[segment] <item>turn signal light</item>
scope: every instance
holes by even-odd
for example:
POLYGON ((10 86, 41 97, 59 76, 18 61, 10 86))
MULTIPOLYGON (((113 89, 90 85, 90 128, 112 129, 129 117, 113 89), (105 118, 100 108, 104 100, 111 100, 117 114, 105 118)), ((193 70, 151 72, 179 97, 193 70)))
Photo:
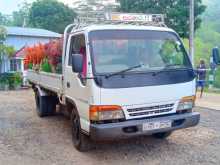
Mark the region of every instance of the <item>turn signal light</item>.
POLYGON ((194 103, 196 99, 196 96, 186 96, 188 97, 183 97, 180 102, 185 102, 190 101, 194 103))
POLYGON ((186 110, 192 110, 192 109, 194 106, 195 101, 196 97, 194 96, 187 96, 189 97, 184 97, 181 99, 177 108, 177 112, 183 111, 186 110))
POLYGON ((120 106, 114 105, 91 105, 90 108, 90 120, 94 121, 109 120, 116 119, 120 119, 124 118, 124 114, 122 108, 120 106))

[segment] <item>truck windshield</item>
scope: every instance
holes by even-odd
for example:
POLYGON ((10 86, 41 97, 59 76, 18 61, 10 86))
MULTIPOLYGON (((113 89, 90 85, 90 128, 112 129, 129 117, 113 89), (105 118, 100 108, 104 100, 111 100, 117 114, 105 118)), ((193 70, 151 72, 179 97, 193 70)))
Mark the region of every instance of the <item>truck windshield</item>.
POLYGON ((182 44, 178 38, 175 33, 169 32, 160 31, 138 30, 103 30, 101 31, 96 31, 90 32, 90 41, 91 51, 93 62, 93 68, 96 74, 106 74, 118 72, 125 70, 134 66, 141 65, 141 67, 138 67, 131 70, 128 72, 139 72, 160 71, 170 66, 169 69, 173 69, 192 68, 191 64, 186 52, 182 44))

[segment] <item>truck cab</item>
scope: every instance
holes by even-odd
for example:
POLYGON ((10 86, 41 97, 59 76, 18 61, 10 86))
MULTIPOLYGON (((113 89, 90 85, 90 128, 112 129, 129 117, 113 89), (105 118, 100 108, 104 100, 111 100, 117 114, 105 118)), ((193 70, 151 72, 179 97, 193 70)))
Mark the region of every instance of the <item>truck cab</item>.
POLYGON ((92 140, 99 141, 131 137, 145 135, 154 135, 155 137, 164 138, 171 134, 175 130, 185 128, 197 125, 200 119, 200 114, 193 111, 195 100, 195 74, 191 62, 179 36, 175 31, 162 25, 158 19, 158 15, 114 14, 108 15, 111 19, 104 23, 96 22, 97 23, 78 25, 79 26, 71 25, 65 30, 64 36, 63 57, 63 75, 62 81, 63 87, 60 99, 62 104, 67 107, 70 113, 72 126, 73 142, 75 146, 78 150, 83 151, 92 140))

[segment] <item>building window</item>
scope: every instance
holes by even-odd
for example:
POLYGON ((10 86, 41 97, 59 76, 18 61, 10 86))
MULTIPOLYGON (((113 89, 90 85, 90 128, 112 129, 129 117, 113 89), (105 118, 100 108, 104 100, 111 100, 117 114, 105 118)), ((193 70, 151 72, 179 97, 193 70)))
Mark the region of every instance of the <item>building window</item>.
POLYGON ((10 71, 14 72, 21 71, 21 59, 11 59, 10 62, 10 71))

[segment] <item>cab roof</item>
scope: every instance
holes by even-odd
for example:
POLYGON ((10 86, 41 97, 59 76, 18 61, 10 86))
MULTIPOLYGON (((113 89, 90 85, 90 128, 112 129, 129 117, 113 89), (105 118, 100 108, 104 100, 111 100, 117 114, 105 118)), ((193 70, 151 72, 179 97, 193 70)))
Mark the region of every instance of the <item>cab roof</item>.
POLYGON ((88 26, 87 26, 73 30, 72 33, 81 32, 79 31, 84 31, 88 33, 92 31, 103 30, 145 30, 167 32, 174 32, 175 34, 175 31, 167 27, 150 26, 145 26, 141 25, 143 26, 131 25, 90 25, 88 26))

